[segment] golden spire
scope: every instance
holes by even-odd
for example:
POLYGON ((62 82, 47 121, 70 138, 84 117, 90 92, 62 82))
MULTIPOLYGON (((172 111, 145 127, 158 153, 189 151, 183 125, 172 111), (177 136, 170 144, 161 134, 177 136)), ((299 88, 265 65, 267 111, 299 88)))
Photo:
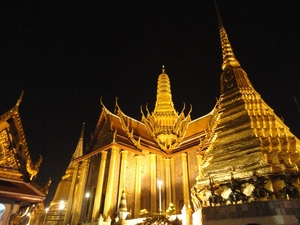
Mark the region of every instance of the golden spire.
POLYGON ((169 117, 170 115, 175 118, 178 116, 173 104, 171 90, 170 81, 168 76, 165 72, 165 67, 163 64, 162 68, 162 72, 159 76, 157 86, 157 91, 156 102, 154 112, 153 114, 159 118, 156 119, 160 120, 162 118, 159 116, 167 116, 169 117))
POLYGON ((178 115, 177 111, 175 110, 172 98, 170 81, 168 76, 165 72, 165 67, 163 64, 162 69, 162 73, 158 76, 157 90, 157 94, 156 98, 155 109, 151 115, 148 110, 147 119, 143 114, 142 120, 145 124, 148 132, 161 149, 167 153, 172 152, 178 145, 180 141, 183 137, 189 121, 190 121, 190 111, 186 118, 183 111, 178 115))
POLYGON ((227 33, 224 27, 216 1, 217 0, 214 0, 215 7, 218 20, 220 36, 222 50, 223 60, 222 69, 224 70, 229 66, 240 66, 239 62, 236 59, 234 55, 233 50, 229 41, 229 39, 227 35, 227 33))
POLYGON ((216 0, 214 0, 219 26, 220 34, 220 39, 221 43, 223 60, 222 67, 223 71, 221 75, 221 94, 230 93, 234 90, 237 91, 235 96, 227 96, 230 98, 234 98, 238 96, 240 91, 249 91, 253 92, 254 90, 252 85, 245 71, 241 67, 239 63, 235 57, 225 29, 223 25, 222 21, 217 4, 216 5, 216 0))
POLYGON ((162 71, 163 75, 165 72, 165 67, 166 66, 162 65, 162 71))
POLYGON ((79 140, 77 146, 73 155, 72 160, 77 158, 83 155, 83 147, 84 131, 85 123, 83 123, 83 124, 79 140))

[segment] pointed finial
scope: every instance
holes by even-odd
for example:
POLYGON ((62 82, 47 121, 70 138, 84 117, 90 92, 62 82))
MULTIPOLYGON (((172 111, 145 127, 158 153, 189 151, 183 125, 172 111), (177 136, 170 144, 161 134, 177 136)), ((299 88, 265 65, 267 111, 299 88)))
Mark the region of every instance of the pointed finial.
POLYGON ((22 100, 24 92, 24 89, 21 93, 21 94, 18 100, 17 101, 16 106, 17 108, 20 104, 22 100))
POLYGON ((228 38, 227 33, 224 27, 216 1, 217 0, 214 0, 215 7, 218 20, 220 36, 222 50, 223 60, 222 69, 224 70, 229 66, 240 66, 239 62, 237 61, 235 57, 230 43, 228 38))
POLYGON ((165 65, 162 65, 162 74, 166 73, 165 72, 165 65))
POLYGON ((104 105, 102 99, 102 95, 100 98, 100 103, 103 107, 104 105))
POLYGON ((117 114, 117 108, 119 108, 118 103, 118 97, 115 98, 115 103, 114 114, 117 114))
POLYGON ((80 138, 83 138, 84 136, 85 122, 83 122, 82 130, 80 136, 80 138))
POLYGON ((216 11, 218 22, 220 30, 222 28, 224 28, 222 20, 220 14, 218 6, 216 2, 216 0, 214 0, 214 3, 216 11))
POLYGON ((119 212, 127 212, 127 207, 126 194, 124 189, 123 189, 121 197, 121 200, 119 206, 119 212))

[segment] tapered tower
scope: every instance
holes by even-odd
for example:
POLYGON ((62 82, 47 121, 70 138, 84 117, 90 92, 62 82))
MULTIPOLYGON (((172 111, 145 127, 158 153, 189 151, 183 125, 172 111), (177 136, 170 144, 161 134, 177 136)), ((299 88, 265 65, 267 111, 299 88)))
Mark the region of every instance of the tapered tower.
MULTIPOLYGON (((198 153, 203 156, 202 170, 194 187, 195 208, 206 206, 223 205, 234 203, 246 203, 272 199, 294 199, 299 197, 299 162, 300 142, 284 123, 264 101, 260 95, 253 87, 247 75, 234 55, 227 33, 223 25, 217 5, 216 4, 223 60, 220 82, 220 97, 214 109, 213 117, 206 135, 202 139, 198 153)), ((248 217, 256 217, 262 215, 249 213, 248 217)), ((275 215, 267 212, 265 216, 275 215)), ((255 207, 265 207, 265 205, 259 205, 255 207)))
POLYGON ((218 112, 212 125, 213 129, 207 137, 211 143, 207 149, 203 149, 205 153, 203 169, 205 173, 216 180, 230 180, 233 172, 235 178, 250 177, 255 170, 257 174, 291 173, 298 172, 298 153, 300 148, 298 139, 290 132, 288 128, 279 117, 277 117, 272 108, 265 103, 259 94, 253 87, 245 71, 244 71, 235 57, 225 29, 221 20, 219 12, 217 7, 221 43, 223 59, 222 70, 220 81, 221 86, 220 89, 221 92, 218 104, 214 110, 218 112))
POLYGON ((186 117, 184 115, 184 108, 179 115, 175 109, 172 99, 171 88, 169 77, 165 72, 165 67, 163 64, 162 69, 162 73, 158 76, 157 90, 156 101, 154 110, 151 115, 149 110, 146 118, 143 113, 142 122, 146 123, 145 124, 148 132, 152 137, 155 141, 158 146, 166 153, 170 153, 177 147, 184 136, 187 126, 190 121, 190 111, 186 117))
POLYGON ((80 199, 82 198, 74 197, 80 193, 77 192, 81 189, 79 186, 80 177, 83 175, 82 169, 78 163, 72 161, 76 159, 83 155, 83 147, 84 127, 84 123, 82 129, 82 130, 75 150, 73 154, 70 162, 68 167, 67 167, 66 171, 58 185, 53 199, 50 204, 49 211, 46 215, 45 221, 48 225, 55 223, 63 223, 63 221, 67 224, 71 222, 72 217, 79 217, 80 212, 76 211, 78 204, 81 204, 80 199), (73 213, 71 213, 73 209, 73 213))

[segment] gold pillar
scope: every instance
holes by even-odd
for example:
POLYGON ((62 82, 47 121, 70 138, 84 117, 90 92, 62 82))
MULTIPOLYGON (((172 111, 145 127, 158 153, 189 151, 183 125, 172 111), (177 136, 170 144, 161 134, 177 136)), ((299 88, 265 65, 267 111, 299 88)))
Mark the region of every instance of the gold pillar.
POLYGON ((184 199, 184 203, 186 206, 187 208, 189 205, 189 183, 188 176, 187 159, 187 153, 183 153, 181 154, 182 156, 182 163, 183 179, 183 191, 184 199))
POLYGON ((89 159, 86 159, 82 161, 80 176, 78 187, 78 198, 77 203, 74 207, 74 217, 73 215, 71 224, 78 224, 80 218, 80 214, 81 214, 83 202, 84 196, 85 193, 84 193, 86 185, 89 165, 89 159))
POLYGON ((74 195, 76 183, 78 174, 79 164, 80 163, 76 163, 74 166, 74 168, 72 178, 70 190, 67 203, 66 216, 65 214, 64 222, 65 224, 69 224, 71 218, 72 212, 73 201, 75 197, 74 195))
POLYGON ((172 199, 175 206, 177 206, 177 202, 176 189, 176 177, 177 175, 175 169, 175 157, 171 158, 171 171, 174 171, 171 174, 171 181, 172 195, 172 199))
POLYGON ((163 211, 167 208, 165 206, 166 202, 166 197, 165 192, 166 188, 166 184, 165 179, 166 181, 165 174, 165 167, 164 158, 161 156, 157 156, 157 164, 159 173, 157 178, 161 180, 162 181, 161 194, 161 206, 163 211))
POLYGON ((202 154, 198 154, 197 156, 198 168, 198 173, 200 178, 203 178, 204 177, 203 168, 202 170, 203 160, 203 155, 202 154))
POLYGON ((134 218, 138 218, 140 213, 141 195, 141 156, 139 155, 135 155, 136 161, 136 171, 135 188, 135 203, 134 214, 134 218))
POLYGON ((102 198, 103 182, 104 178, 106 161, 107 157, 107 151, 102 151, 101 154, 101 159, 98 173, 98 177, 96 189, 94 204, 93 209, 92 216, 92 220, 93 222, 97 221, 97 220, 100 215, 100 210, 102 198))
POLYGON ((110 161, 109 170, 107 181, 106 193, 105 197, 104 208, 103 212, 104 218, 108 218, 106 217, 111 216, 114 205, 113 204, 113 193, 116 182, 114 179, 114 178, 116 171, 116 160, 117 156, 119 153, 119 148, 115 146, 112 146, 111 151, 111 157, 110 161))
POLYGON ((154 154, 150 154, 150 171, 151 175, 150 175, 151 193, 151 213, 157 212, 157 200, 156 202, 157 196, 157 184, 156 163, 156 155, 154 154))
POLYGON ((119 206, 121 199, 123 189, 125 189, 125 178, 127 163, 127 158, 128 152, 126 150, 122 150, 121 155, 121 163, 120 176, 119 187, 118 198, 118 202, 117 206, 119 206))
POLYGON ((171 180, 170 162, 170 160, 172 159, 168 158, 165 158, 165 163, 166 167, 165 172, 165 184, 166 198, 166 202, 167 206, 165 207, 168 207, 168 203, 169 205, 172 201, 171 197, 172 197, 171 180))

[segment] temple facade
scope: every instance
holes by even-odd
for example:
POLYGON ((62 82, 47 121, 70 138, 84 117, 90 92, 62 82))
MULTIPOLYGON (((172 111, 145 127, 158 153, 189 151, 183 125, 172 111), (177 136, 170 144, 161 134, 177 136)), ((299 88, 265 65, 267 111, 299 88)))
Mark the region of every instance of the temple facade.
POLYGON ((255 214, 257 208, 269 207, 278 208, 287 202, 294 205, 292 208, 299 209, 299 190, 300 142, 284 123, 264 101, 252 85, 247 75, 234 55, 228 36, 217 10, 223 59, 222 70, 220 78, 220 94, 217 103, 211 112, 193 120, 190 115, 192 108, 187 109, 183 108, 180 113, 175 109, 172 99, 170 80, 164 67, 158 77, 155 107, 151 112, 146 105, 141 108, 142 119, 140 121, 124 114, 117 101, 114 112, 108 111, 101 99, 102 111, 87 149, 83 149, 83 130, 66 172, 58 186, 46 218, 46 224, 99 224, 122 223, 139 218, 146 218, 155 215, 182 215, 182 224, 201 224, 216 224, 216 208, 220 207, 224 212, 219 220, 228 224, 244 224, 248 223, 263 224, 297 224, 298 222, 294 212, 285 213, 270 210, 268 215, 255 214), (248 217, 245 208, 249 209, 255 206, 249 220, 243 220, 242 216, 248 217), (267 219, 275 218, 272 223, 267 219))
MULTIPOLYGON (((10 110, 0 116, 0 224, 7 224, 11 225, 28 224, 30 221, 30 215, 36 208, 43 209, 43 202, 48 192, 48 189, 50 182, 43 187, 38 186, 34 181, 39 171, 39 167, 42 161, 41 156, 38 161, 34 163, 31 158, 20 116, 19 109, 23 94, 22 94, 14 107, 10 110)), ((42 212, 40 216, 45 216, 42 212)))

